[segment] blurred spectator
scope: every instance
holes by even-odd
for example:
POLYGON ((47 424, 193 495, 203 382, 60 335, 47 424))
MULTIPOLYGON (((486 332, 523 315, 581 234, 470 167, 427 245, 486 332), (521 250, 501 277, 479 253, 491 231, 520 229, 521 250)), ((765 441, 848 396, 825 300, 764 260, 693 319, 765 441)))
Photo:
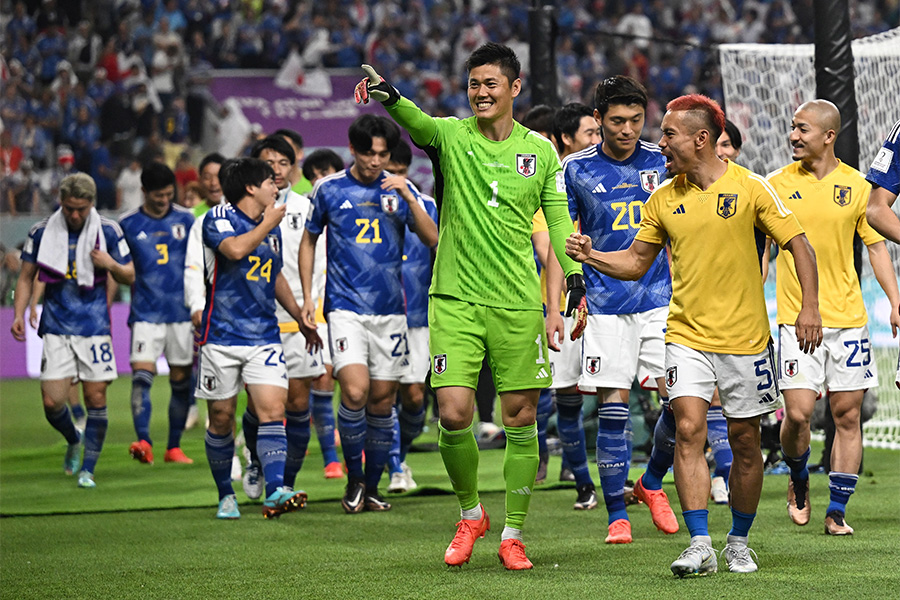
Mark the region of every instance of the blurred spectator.
POLYGON ((125 168, 123 168, 116 182, 116 208, 123 213, 139 207, 143 202, 142 184, 140 179, 142 172, 141 163, 136 157, 130 159, 125 168))
POLYGON ((103 48, 102 40, 99 35, 93 32, 90 22, 84 20, 79 23, 75 33, 69 41, 68 46, 68 60, 73 67, 75 73, 79 78, 86 80, 91 77, 95 67, 100 58, 103 48))
POLYGON ((17 283, 19 272, 21 269, 21 249, 8 249, 2 244, 0 244, 0 300, 4 306, 8 306, 13 304, 15 288, 17 283))
POLYGON ((178 157, 174 171, 176 179, 178 198, 183 198, 185 191, 187 185, 192 182, 197 182, 199 178, 197 170, 190 159, 190 155, 186 152, 182 152, 178 157))
POLYGON ((38 179, 33 167, 31 159, 25 158, 20 162, 19 169, 4 180, 3 189, 4 203, 10 215, 40 214, 40 188, 38 179))
POLYGON ((24 156, 21 148, 13 143, 11 130, 5 128, 0 134, 0 167, 3 177, 8 177, 17 170, 24 156))
POLYGON ((4 127, 12 129, 22 124, 28 107, 27 101, 19 93, 18 88, 14 85, 8 85, 4 87, 2 99, 2 104, 0 104, 0 114, 4 127))
POLYGON ((86 91, 88 96, 94 103, 96 107, 101 108, 106 101, 112 96, 116 89, 116 86, 107 77, 106 69, 102 67, 97 67, 93 72, 92 77, 86 91))
POLYGON ((117 201, 115 185, 116 173, 116 166, 107 146, 97 141, 93 144, 91 152, 90 174, 94 180, 97 188, 96 205, 97 210, 112 210, 116 208, 117 201))
POLYGON ((44 129, 38 125, 35 115, 27 112, 23 123, 13 131, 13 144, 21 149, 24 157, 31 160, 33 165, 40 169, 48 167, 48 156, 52 142, 44 129))
POLYGON ((26 3, 20 0, 13 5, 13 14, 6 26, 6 31, 7 39, 14 39, 19 35, 32 39, 37 31, 36 22, 27 12, 26 3))
POLYGON ((205 201, 204 188, 198 181, 191 181, 185 186, 182 194, 179 194, 179 204, 187 208, 192 209, 205 201))
POLYGON ((21 96, 27 98, 33 97, 35 90, 35 78, 32 72, 25 69, 21 61, 16 58, 11 58, 8 64, 9 76, 4 85, 10 87, 15 87, 21 96))
POLYGON ((92 117, 89 109, 86 105, 82 105, 78 108, 75 121, 68 126, 64 137, 74 151, 76 166, 79 171, 91 172, 91 155, 95 143, 100 140, 100 128, 92 117))
POLYGON ((69 175, 79 172, 75 166, 75 158, 74 153, 69 145, 61 144, 56 148, 57 161, 55 166, 46 174, 42 183, 43 205, 44 212, 52 212, 58 205, 59 186, 62 180, 69 175))

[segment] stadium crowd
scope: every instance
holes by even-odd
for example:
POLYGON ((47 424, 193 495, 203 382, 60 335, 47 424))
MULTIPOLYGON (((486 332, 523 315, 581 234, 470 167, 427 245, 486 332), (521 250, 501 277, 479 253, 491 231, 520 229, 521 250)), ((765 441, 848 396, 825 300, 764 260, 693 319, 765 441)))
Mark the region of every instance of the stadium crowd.
MULTIPOLYGON (((121 210, 133 207, 140 165, 162 155, 172 168, 186 150, 178 189, 197 176, 188 162, 199 157, 204 107, 212 101, 205 86, 211 69, 279 67, 293 50, 299 53, 306 67, 357 68, 363 61, 377 66, 404 96, 411 98, 431 114, 465 116, 470 113, 461 77, 463 57, 487 40, 509 44, 518 54, 528 77, 528 3, 482 0, 449 2, 388 0, 344 0, 332 3, 228 0, 108 0, 89 2, 4 0, 0 24, 3 29, 0 157, 3 182, 0 192, 0 214, 47 214, 56 205, 60 180, 73 171, 87 172, 98 184, 98 209, 121 210)), ((654 131, 662 116, 660 101, 694 90, 722 100, 715 44, 733 42, 811 43, 810 17, 813 2, 689 0, 679 2, 603 0, 586 3, 569 0, 557 3, 557 60, 561 100, 587 102, 596 84, 612 73, 630 74, 649 89, 648 130, 654 131)), ((898 3, 881 0, 873 3, 851 2, 855 38, 897 25, 898 3)), ((520 119, 531 107, 526 86, 515 110, 520 119)))

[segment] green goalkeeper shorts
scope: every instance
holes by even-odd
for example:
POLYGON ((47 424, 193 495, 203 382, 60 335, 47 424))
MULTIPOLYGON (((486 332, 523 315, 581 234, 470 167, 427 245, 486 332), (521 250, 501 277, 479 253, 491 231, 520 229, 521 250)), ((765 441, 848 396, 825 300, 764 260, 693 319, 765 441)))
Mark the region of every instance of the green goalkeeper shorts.
POLYGON ((505 392, 549 387, 552 382, 543 312, 535 310, 515 310, 489 307, 444 296, 431 296, 429 300, 429 345, 431 357, 431 385, 435 388, 451 386, 461 386, 475 389, 485 353, 488 357, 497 391, 505 392))

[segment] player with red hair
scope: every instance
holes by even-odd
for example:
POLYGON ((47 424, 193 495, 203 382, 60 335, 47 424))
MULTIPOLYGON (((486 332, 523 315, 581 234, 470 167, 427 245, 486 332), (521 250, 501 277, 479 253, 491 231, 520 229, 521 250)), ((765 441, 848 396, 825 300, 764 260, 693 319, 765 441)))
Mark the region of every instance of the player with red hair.
POLYGON ((760 417, 782 406, 775 381, 777 376, 760 271, 760 257, 764 232, 793 255, 802 289, 802 306, 795 324, 800 349, 810 354, 822 341, 822 327, 819 313, 815 255, 799 223, 763 178, 736 164, 718 159, 715 146, 724 126, 724 115, 717 103, 702 95, 687 95, 668 103, 659 144, 671 177, 653 193, 643 207, 640 228, 630 248, 615 252, 596 252, 589 237, 574 232, 567 241, 566 254, 610 276, 630 280, 642 277, 667 242, 671 245, 673 288, 666 330, 666 387, 677 425, 674 467, 676 486, 692 544, 670 566, 676 576, 716 572, 717 559, 708 530, 709 471, 703 454, 707 438, 706 415, 714 390, 718 386, 734 458, 730 474, 732 524, 723 553, 730 572, 748 573, 759 569, 746 543, 762 490, 763 466, 760 450, 760 417))

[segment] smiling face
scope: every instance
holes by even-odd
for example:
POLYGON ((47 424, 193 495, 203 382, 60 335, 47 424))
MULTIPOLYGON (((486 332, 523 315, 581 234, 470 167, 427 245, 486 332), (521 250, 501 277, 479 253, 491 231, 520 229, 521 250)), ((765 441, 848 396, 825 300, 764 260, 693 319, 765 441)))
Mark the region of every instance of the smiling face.
POLYGON ((835 131, 824 127, 821 118, 812 110, 805 110, 802 106, 794 113, 791 124, 791 132, 789 138, 792 148, 792 159, 803 161, 811 161, 821 158, 825 155, 828 144, 834 141, 835 131))
POLYGON ((469 73, 467 93, 470 105, 474 115, 480 120, 491 122, 511 115, 513 110, 513 99, 521 92, 521 80, 517 78, 511 83, 498 64, 487 64, 472 68, 469 73))
POLYGON ((145 201, 144 203, 145 211, 152 216, 161 216, 167 214, 175 195, 175 185, 170 185, 161 189, 150 191, 143 190, 145 201))
POLYGON ((206 197, 209 203, 213 205, 218 204, 221 200, 223 194, 219 179, 219 172, 222 164, 214 162, 210 162, 204 166, 199 175, 200 182, 203 186, 206 192, 206 197))
POLYGON ((563 139, 571 153, 578 152, 590 146, 596 145, 601 142, 600 127, 595 119, 591 116, 582 116, 579 123, 579 127, 572 137, 567 134, 563 134, 563 139))
POLYGON ((620 104, 613 104, 608 107, 606 114, 601 117, 598 110, 594 114, 595 118, 600 124, 603 134, 603 146, 609 155, 619 159, 626 158, 633 152, 640 138, 645 120, 645 109, 639 104, 624 105, 620 104))
POLYGON ((719 159, 733 161, 737 159, 741 152, 740 149, 735 148, 727 132, 723 132, 718 139, 716 146, 716 153, 719 159))
POLYGON ((376 136, 372 138, 372 143, 371 148, 367 151, 358 151, 350 144, 350 152, 354 159, 354 163, 351 169, 353 176, 363 183, 370 183, 376 180, 381 174, 390 159, 390 152, 387 147, 385 138, 376 136))
POLYGON ((665 166, 668 172, 672 174, 686 173, 696 161, 697 151, 695 143, 696 131, 693 126, 693 120, 689 119, 685 111, 670 111, 665 114, 661 125, 662 135, 658 143, 666 160, 665 166))

